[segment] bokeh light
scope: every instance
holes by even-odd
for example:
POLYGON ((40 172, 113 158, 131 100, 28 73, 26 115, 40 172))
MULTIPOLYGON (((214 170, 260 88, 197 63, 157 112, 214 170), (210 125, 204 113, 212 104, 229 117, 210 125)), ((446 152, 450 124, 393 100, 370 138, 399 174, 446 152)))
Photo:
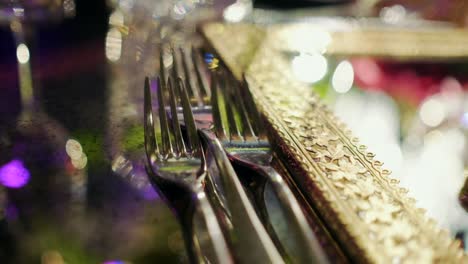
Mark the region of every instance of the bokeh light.
POLYGON ((241 1, 239 1, 229 6, 224 10, 223 15, 224 19, 229 22, 239 22, 247 15, 249 6, 241 1))
POLYGON ((66 152, 70 158, 71 162, 71 163, 75 168, 80 170, 85 168, 87 164, 88 160, 86 155, 83 151, 82 145, 76 140, 74 139, 68 139, 65 145, 65 148, 66 152))
POLYGON ((85 168, 87 164, 88 160, 86 155, 83 153, 84 154, 77 159, 71 159, 71 162, 72 164, 75 168, 80 170, 85 168))
POLYGON ((419 114, 422 121, 426 125, 431 127, 435 127, 442 123, 446 115, 446 112, 443 103, 435 97, 432 97, 423 102, 421 106, 419 114))
POLYGON ((63 3, 63 8, 65 16, 70 17, 71 17, 75 16, 76 10, 75 0, 64 0, 63 3))
POLYGON ((0 169, 0 182, 3 186, 13 188, 20 188, 27 184, 30 178, 30 174, 29 172, 21 160, 17 160, 15 159, 4 165, 0 169))
POLYGON ((322 55, 318 53, 311 54, 305 53, 301 53, 301 54, 293 58, 292 63, 292 70, 296 77, 301 81, 309 83, 319 82, 326 74, 328 65, 326 58, 322 55))
POLYGON ((391 24, 396 24, 402 21, 405 17, 407 13, 406 12, 406 8, 401 5, 393 5, 395 6, 386 7, 382 8, 379 14, 380 18, 385 22, 391 24))
POLYGON ((70 157, 72 159, 77 159, 82 155, 83 151, 81 144, 76 140, 74 139, 70 139, 68 140, 67 140, 65 148, 66 148, 66 152, 70 157))
POLYGON ((18 45, 16 52, 18 62, 22 63, 20 64, 24 64, 28 62, 29 62, 30 56, 29 50, 27 46, 24 44, 22 43, 18 45))
POLYGON ((13 12, 15 16, 16 17, 24 17, 25 11, 24 13, 24 8, 18 7, 13 7, 12 10, 13 8, 13 12))
POLYGON ((109 61, 114 62, 118 61, 119 60, 121 56, 122 44, 122 33, 116 28, 111 28, 107 34, 106 39, 106 47, 105 51, 106 57, 109 61))
POLYGON ((352 87, 354 79, 354 71, 352 66, 350 62, 345 60, 345 61, 340 62, 336 68, 334 73, 332 77, 332 86, 336 92, 341 93, 345 93, 349 91, 352 87))

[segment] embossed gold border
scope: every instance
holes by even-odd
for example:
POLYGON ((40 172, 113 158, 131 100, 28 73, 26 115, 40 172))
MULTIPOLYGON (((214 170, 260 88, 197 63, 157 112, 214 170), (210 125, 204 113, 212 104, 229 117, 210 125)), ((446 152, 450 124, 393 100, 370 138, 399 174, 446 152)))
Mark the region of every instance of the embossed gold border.
POLYGON ((281 41, 275 32, 268 32, 262 44, 236 45, 235 38, 247 40, 253 32, 244 25, 242 30, 233 26, 215 24, 204 27, 204 32, 227 65, 238 74, 244 70, 252 94, 271 129, 272 137, 295 173, 295 179, 305 191, 307 197, 352 259, 363 262, 380 263, 468 263, 467 255, 460 249, 459 242, 453 240, 446 231, 440 230, 434 221, 424 216, 424 210, 416 208, 414 199, 407 197, 407 190, 398 187, 398 180, 389 177, 390 171, 382 168, 383 163, 373 159, 374 155, 366 150, 345 126, 306 85, 297 81, 293 76, 286 57, 282 53, 286 41, 281 41), (238 58, 251 53, 244 51, 255 46, 255 56, 249 65, 239 65, 238 58))

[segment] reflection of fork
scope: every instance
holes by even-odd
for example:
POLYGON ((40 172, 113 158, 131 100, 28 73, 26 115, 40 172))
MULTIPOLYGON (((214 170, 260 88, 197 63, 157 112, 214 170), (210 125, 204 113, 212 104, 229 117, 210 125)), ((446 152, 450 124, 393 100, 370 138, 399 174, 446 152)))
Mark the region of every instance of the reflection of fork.
POLYGON ((148 174, 156 185, 161 194, 175 211, 181 223, 189 256, 192 263, 203 262, 198 243, 194 236, 193 229, 193 219, 194 213, 200 214, 203 218, 207 233, 210 238, 213 256, 206 256, 211 261, 217 263, 231 263, 232 259, 222 232, 213 210, 203 190, 203 185, 206 174, 206 168, 204 155, 202 151, 194 121, 189 105, 188 98, 182 82, 178 82, 176 86, 180 99, 176 99, 173 83, 169 81, 167 85, 169 97, 169 107, 171 111, 171 124, 169 124, 168 117, 165 108, 165 93, 166 85, 161 83, 158 78, 157 91, 161 137, 159 143, 155 134, 154 119, 152 111, 150 84, 148 79, 145 79, 144 108, 145 148, 148 161, 147 170, 148 174), (187 140, 182 134, 177 115, 177 102, 182 104, 184 110, 183 114, 187 131, 187 140))
POLYGON ((204 128, 202 134, 209 146, 209 154, 212 155, 219 171, 219 175, 209 175, 219 180, 219 186, 222 186, 223 192, 221 205, 229 210, 229 221, 233 225, 225 228, 232 234, 231 239, 234 249, 239 253, 235 256, 243 263, 284 263, 276 248, 262 224, 244 190, 234 170, 221 145, 209 129, 208 122, 203 121, 212 121, 211 110, 205 103, 209 97, 210 92, 202 75, 202 70, 199 66, 199 59, 196 53, 192 49, 191 57, 194 64, 189 64, 185 53, 183 49, 172 50, 173 60, 172 76, 182 81, 179 76, 185 76, 185 82, 187 85, 188 94, 194 99, 192 108, 190 105, 183 105, 183 111, 194 111, 198 128, 204 128), (183 75, 180 72, 179 66, 183 67, 183 75))
POLYGON ((214 126, 215 131, 230 159, 239 164, 255 171, 260 177, 248 176, 255 186, 256 203, 260 207, 264 222, 268 224, 269 218, 264 196, 265 187, 268 183, 276 195, 279 204, 288 223, 290 236, 294 237, 294 246, 289 249, 288 256, 296 263, 326 263, 327 259, 304 215, 297 201, 289 188, 275 169, 271 166, 272 157, 272 150, 267 138, 258 113, 253 102, 245 89, 241 92, 241 88, 248 88, 244 85, 242 86, 235 80, 228 75, 227 71, 221 68, 221 72, 213 74, 218 78, 213 78, 212 89, 212 102, 214 126))

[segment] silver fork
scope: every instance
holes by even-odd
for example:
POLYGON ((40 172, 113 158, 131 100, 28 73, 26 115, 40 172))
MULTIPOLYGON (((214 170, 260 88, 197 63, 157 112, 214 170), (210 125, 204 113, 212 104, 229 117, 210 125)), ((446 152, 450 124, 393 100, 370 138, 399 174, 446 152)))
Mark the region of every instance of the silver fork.
POLYGON ((171 80, 166 84, 157 79, 157 92, 160 133, 160 140, 156 137, 152 107, 150 81, 146 77, 144 89, 144 123, 145 149, 148 162, 146 167, 148 174, 160 193, 173 209, 181 225, 187 250, 191 263, 200 263, 205 261, 197 241, 194 235, 194 213, 201 215, 211 244, 211 249, 206 259, 215 263, 232 263, 232 257, 214 212, 205 194, 203 186, 207 169, 204 155, 191 111, 187 93, 181 80, 177 80, 176 85, 171 80), (182 132, 177 113, 178 101, 183 106, 183 113, 187 134, 185 138, 182 132), (169 95, 169 106, 171 114, 169 119, 166 109, 165 95, 169 95), (177 101, 176 94, 180 95, 177 101), (170 125, 168 119, 172 121, 170 125))
POLYGON ((272 167, 271 162, 273 158, 272 150, 261 122, 260 116, 253 101, 248 93, 245 80, 242 86, 223 68, 218 71, 212 79, 212 101, 214 128, 216 135, 220 140, 230 159, 236 163, 251 169, 262 177, 257 178, 247 175, 250 181, 254 181, 256 203, 259 207, 264 223, 268 226, 269 217, 265 199, 265 188, 269 187, 276 195, 278 204, 283 211, 290 230, 289 236, 293 236, 293 246, 286 255, 295 263, 327 263, 328 261, 305 217, 298 202, 280 174, 272 167))
MULTIPOLYGON (((197 122, 197 126, 203 130, 205 136, 214 123, 214 132, 231 159, 238 163, 255 170, 261 178, 251 175, 238 175, 255 182, 255 200, 260 212, 261 217, 271 236, 276 239, 276 244, 281 248, 287 243, 279 240, 271 224, 265 199, 266 192, 273 192, 278 199, 276 199, 283 211, 283 215, 291 229, 293 236, 291 248, 296 248, 287 252, 288 257, 295 263, 328 263, 327 259, 292 192, 282 178, 270 164, 272 157, 272 150, 261 122, 259 114, 250 96, 240 91, 238 84, 226 70, 219 66, 217 71, 207 72, 211 77, 211 88, 207 89, 206 82, 202 82, 205 86, 192 85, 187 88, 195 90, 189 94, 199 94, 198 90, 208 90, 211 94, 211 104, 199 103, 196 108, 209 109, 209 122, 198 122, 202 119, 206 121, 205 112, 195 112, 195 118, 197 122), (222 116, 219 102, 222 97, 224 107, 224 119, 222 116)), ((202 77, 202 64, 196 53, 192 48, 192 66, 195 72, 184 72, 187 81, 202 77)), ((225 193, 217 196, 223 207, 225 193)), ((182 48, 179 53, 181 58, 186 57, 182 48)), ((222 153, 218 153, 217 160, 222 160, 222 153)), ((178 72, 173 70, 173 76, 179 76, 178 72)), ((218 186, 220 177, 214 177, 214 181, 218 180, 218 186)), ((189 63, 183 60, 183 64, 189 63)), ((190 67, 184 65, 185 69, 190 67)))
MULTIPOLYGON (((163 61, 164 52, 162 47, 159 55, 160 73, 161 76, 167 76, 166 69, 173 79, 183 79, 191 104, 191 109, 195 117, 195 121, 198 129, 210 129, 212 125, 212 119, 211 106, 209 102, 211 94, 207 79, 206 78, 208 72, 204 72, 203 62, 199 51, 193 45, 189 50, 182 47, 170 47, 170 55, 172 58, 172 66, 169 71, 163 61)), ((207 177, 206 186, 212 202, 221 221, 227 226, 231 226, 230 212, 227 207, 222 185, 220 178, 215 175, 211 175, 211 177, 207 177)))
POLYGON ((211 189, 216 197, 213 202, 222 207, 222 222, 228 222, 229 226, 225 228, 230 235, 233 247, 236 252, 236 259, 243 263, 284 263, 282 258, 257 215, 245 191, 221 145, 210 129, 212 121, 211 106, 207 104, 210 93, 206 80, 204 80, 199 58, 197 53, 192 48, 190 56, 192 63, 188 63, 188 57, 183 48, 172 50, 173 62, 172 74, 173 78, 178 78, 183 77, 190 95, 196 98, 198 97, 189 109, 194 111, 198 127, 207 144, 209 149, 208 154, 214 159, 210 159, 214 164, 218 170, 217 175, 209 175, 213 178, 217 179, 217 186, 211 189), (218 195, 217 188, 222 187, 222 194, 218 195), (180 63, 184 70, 181 74, 180 63))

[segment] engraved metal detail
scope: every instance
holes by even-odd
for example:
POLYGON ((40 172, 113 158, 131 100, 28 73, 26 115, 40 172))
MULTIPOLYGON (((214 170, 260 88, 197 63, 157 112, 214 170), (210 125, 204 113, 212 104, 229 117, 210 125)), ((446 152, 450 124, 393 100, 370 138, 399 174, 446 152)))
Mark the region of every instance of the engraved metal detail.
MULTIPOLYGON (((382 168, 383 163, 373 159, 374 154, 366 151, 366 147, 359 144, 359 140, 353 137, 351 132, 320 100, 309 87, 298 81, 294 77, 287 59, 280 51, 284 49, 279 42, 269 38, 275 34, 267 34, 245 74, 252 94, 263 115, 294 159, 305 172, 313 186, 320 194, 312 199, 322 215, 346 248, 352 258, 375 263, 467 263, 468 259, 466 255, 460 248, 460 243, 451 239, 447 232, 439 229, 434 221, 424 216, 424 210, 416 208, 414 199, 407 197, 407 190, 399 187, 398 180, 389 177, 390 171, 382 168)), ((222 49, 231 53, 220 51, 222 59, 232 68, 239 72, 246 65, 238 65, 231 54, 240 54, 243 46, 228 45, 222 49)), ((214 37, 206 30, 205 33, 215 48, 230 43, 230 39, 243 34, 239 30, 235 36, 220 33, 214 37)))

